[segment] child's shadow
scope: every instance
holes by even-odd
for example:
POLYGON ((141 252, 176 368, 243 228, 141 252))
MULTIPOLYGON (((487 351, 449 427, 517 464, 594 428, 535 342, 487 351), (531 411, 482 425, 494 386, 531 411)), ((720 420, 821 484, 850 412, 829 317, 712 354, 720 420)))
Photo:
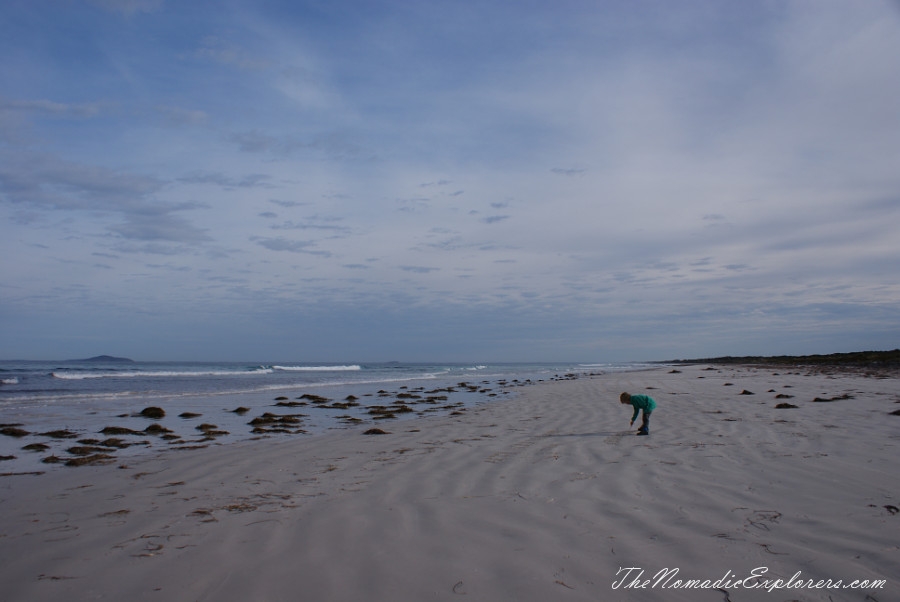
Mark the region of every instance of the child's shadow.
POLYGON ((546 437, 618 437, 630 436, 634 434, 634 432, 629 430, 630 431, 602 431, 596 432, 574 433, 550 433, 543 435, 546 437))

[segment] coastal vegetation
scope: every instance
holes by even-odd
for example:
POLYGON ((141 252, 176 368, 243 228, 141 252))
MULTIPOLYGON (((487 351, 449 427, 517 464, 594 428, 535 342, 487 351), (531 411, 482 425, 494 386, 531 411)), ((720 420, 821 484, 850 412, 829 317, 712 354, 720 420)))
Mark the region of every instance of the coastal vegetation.
POLYGON ((676 360, 663 363, 672 364, 727 364, 805 366, 838 366, 859 367, 900 368, 900 348, 889 351, 872 351, 794 356, 790 355, 770 356, 731 356, 697 359, 676 360))

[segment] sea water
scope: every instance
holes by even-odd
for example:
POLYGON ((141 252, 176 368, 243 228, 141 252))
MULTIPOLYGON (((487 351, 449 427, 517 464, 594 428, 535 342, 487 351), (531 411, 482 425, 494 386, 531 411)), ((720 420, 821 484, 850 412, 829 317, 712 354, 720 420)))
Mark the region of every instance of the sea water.
POLYGON ((131 362, 100 359, 92 361, 0 361, 0 424, 7 433, 29 433, 21 436, 0 435, 0 467, 0 473, 35 468, 47 455, 69 458, 68 450, 84 441, 106 439, 99 431, 111 425, 142 431, 152 422, 173 432, 166 441, 153 436, 125 437, 141 444, 115 451, 117 458, 178 446, 218 444, 260 437, 248 422, 263 414, 297 416, 297 422, 283 432, 265 432, 262 436, 300 436, 353 427, 383 426, 397 419, 461 411, 474 404, 512 397, 522 387, 542 381, 578 377, 591 374, 642 369, 644 364, 535 363, 525 364, 370 363, 232 362, 131 362), (388 421, 370 413, 374 407, 402 404, 406 399, 411 410, 388 421), (166 416, 153 420, 140 416, 140 411, 149 406, 162 408, 166 416), (50 446, 39 453, 21 449, 32 442, 50 446), (50 437, 44 433, 67 430, 71 438, 50 437), (222 433, 213 439, 206 436, 200 426, 222 433), (349 398, 357 400, 346 408, 339 403, 349 398), (318 403, 309 403, 310 396, 318 397, 318 403))

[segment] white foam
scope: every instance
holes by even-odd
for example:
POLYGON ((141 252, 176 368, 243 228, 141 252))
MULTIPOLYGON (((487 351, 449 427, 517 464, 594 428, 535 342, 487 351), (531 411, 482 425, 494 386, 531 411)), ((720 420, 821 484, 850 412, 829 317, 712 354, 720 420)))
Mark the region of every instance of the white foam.
POLYGON ((0 380, 0 383, 7 385, 14 385, 19 383, 19 382, 18 378, 12 377, 14 378, 9 378, 0 380))
POLYGON ((253 370, 238 371, 234 370, 230 371, 143 371, 121 372, 71 372, 59 371, 50 373, 55 378, 69 380, 76 380, 106 378, 130 378, 153 377, 192 377, 215 376, 237 376, 271 374, 273 369, 261 367, 253 370))
POLYGON ((294 371, 298 372, 315 371, 357 371, 361 370, 361 366, 357 365, 318 366, 276 366, 272 366, 272 369, 282 371, 294 371))

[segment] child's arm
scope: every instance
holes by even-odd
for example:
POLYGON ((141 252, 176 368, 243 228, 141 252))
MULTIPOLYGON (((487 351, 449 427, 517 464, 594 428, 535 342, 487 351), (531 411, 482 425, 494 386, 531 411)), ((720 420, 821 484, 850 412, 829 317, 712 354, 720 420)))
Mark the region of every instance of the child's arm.
POLYGON ((637 419, 639 413, 639 409, 636 404, 635 406, 634 404, 634 410, 633 415, 631 419, 630 425, 633 425, 635 420, 637 419))

